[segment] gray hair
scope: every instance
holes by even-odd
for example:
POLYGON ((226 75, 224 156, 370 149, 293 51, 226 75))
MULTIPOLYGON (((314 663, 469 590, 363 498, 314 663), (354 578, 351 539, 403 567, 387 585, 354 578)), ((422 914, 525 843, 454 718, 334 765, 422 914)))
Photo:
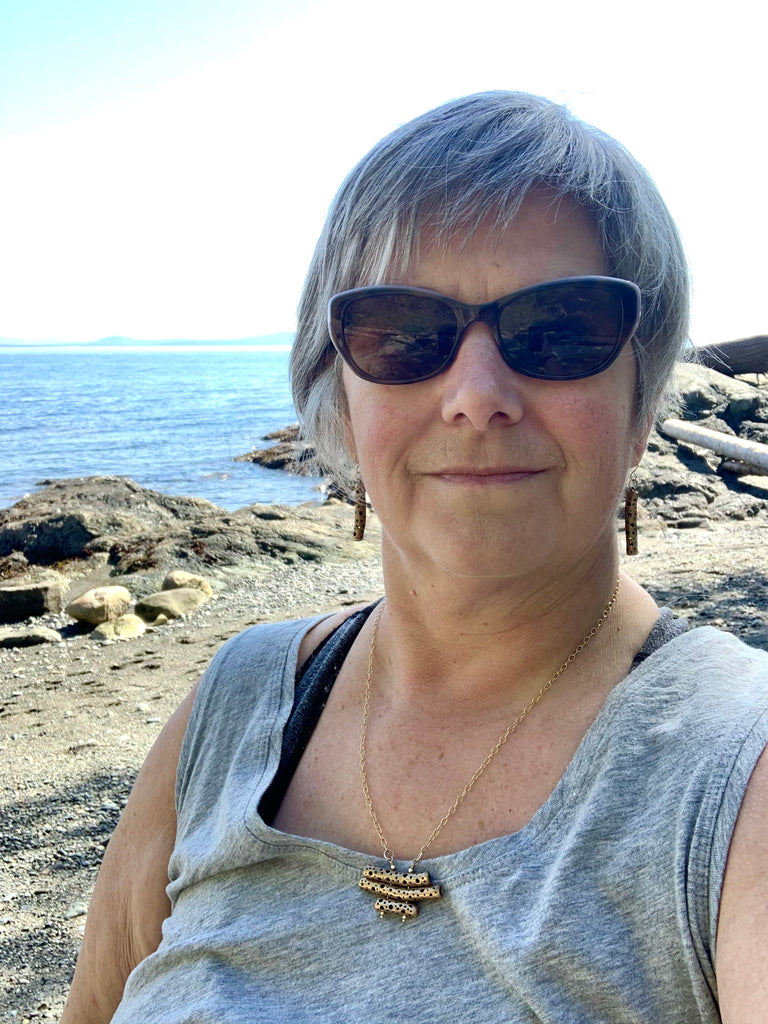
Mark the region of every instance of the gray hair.
POLYGON ((501 232, 510 224, 530 190, 545 188, 552 198, 569 197, 592 216, 609 275, 636 282, 642 293, 643 313, 633 343, 637 369, 636 412, 638 425, 648 424, 668 395, 674 364, 687 339, 690 285, 686 259, 676 226, 647 171, 616 140, 574 117, 565 107, 543 98, 516 92, 493 91, 453 100, 403 125, 378 143, 347 176, 333 202, 311 263, 300 302, 297 331, 290 361, 294 404, 303 423, 302 434, 315 445, 319 466, 349 490, 354 469, 345 445, 345 401, 340 360, 330 342, 325 315, 330 297, 341 290, 380 283, 406 272, 422 231, 427 228, 440 245, 468 241, 483 222, 501 232))

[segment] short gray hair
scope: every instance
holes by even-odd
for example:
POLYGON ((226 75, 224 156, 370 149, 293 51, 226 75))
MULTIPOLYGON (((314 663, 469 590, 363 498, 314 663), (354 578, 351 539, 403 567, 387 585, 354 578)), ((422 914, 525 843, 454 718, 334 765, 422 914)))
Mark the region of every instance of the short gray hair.
POLYGON ((574 117, 565 107, 544 98, 517 92, 494 91, 476 94, 448 102, 398 128, 377 144, 347 176, 332 204, 309 269, 299 306, 298 325, 291 357, 292 396, 306 436, 315 446, 320 468, 349 490, 354 469, 345 446, 344 426, 346 407, 340 360, 330 342, 325 315, 330 297, 341 290, 385 282, 388 275, 404 273, 425 226, 441 245, 470 239, 481 223, 490 222, 500 231, 510 224, 530 190, 545 188, 554 198, 569 197, 592 216, 609 275, 636 282, 642 293, 643 314, 633 342, 637 369, 636 413, 639 425, 650 422, 667 395, 675 362, 687 339, 690 286, 687 263, 677 228, 647 171, 616 140, 574 117))

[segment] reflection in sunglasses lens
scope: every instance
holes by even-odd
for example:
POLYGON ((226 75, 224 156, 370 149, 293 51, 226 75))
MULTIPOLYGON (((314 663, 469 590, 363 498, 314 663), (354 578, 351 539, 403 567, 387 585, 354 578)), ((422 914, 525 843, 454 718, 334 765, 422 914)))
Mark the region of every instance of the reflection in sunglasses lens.
POLYGON ((620 335, 622 320, 622 306, 618 298, 605 288, 568 286, 539 294, 535 293, 513 300, 502 309, 499 320, 499 332, 505 359, 514 368, 545 377, 575 377, 599 370, 612 355, 620 335))
POLYGON ((432 298, 404 294, 383 294, 358 300, 349 304, 344 313, 342 329, 351 355, 358 367, 370 376, 389 382, 406 381, 430 376, 447 363, 457 333, 457 319, 451 307, 432 298))
MULTIPOLYGON (((614 357, 624 321, 622 300, 610 287, 593 283, 589 285, 570 283, 512 296, 506 304, 498 308, 497 337, 504 360, 517 372, 546 379, 572 379, 601 371, 614 357)), ((444 370, 455 352, 460 322, 452 305, 433 296, 402 292, 372 294, 351 300, 343 309, 340 328, 351 360, 362 373, 385 384, 423 380, 444 370)))

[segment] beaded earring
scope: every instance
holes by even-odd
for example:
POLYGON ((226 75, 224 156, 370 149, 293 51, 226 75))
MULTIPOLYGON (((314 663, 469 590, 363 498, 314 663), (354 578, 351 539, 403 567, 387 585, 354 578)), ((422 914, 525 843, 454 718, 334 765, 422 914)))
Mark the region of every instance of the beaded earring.
POLYGON ((626 554, 631 556, 638 554, 638 539, 637 516, 638 491, 636 485, 636 466, 631 472, 629 484, 625 493, 625 502, 624 513, 626 554))
POLYGON ((355 497, 354 508, 355 512, 353 534, 354 541, 362 541, 364 537, 366 521, 366 492, 364 483, 359 472, 358 472, 355 485, 355 497))

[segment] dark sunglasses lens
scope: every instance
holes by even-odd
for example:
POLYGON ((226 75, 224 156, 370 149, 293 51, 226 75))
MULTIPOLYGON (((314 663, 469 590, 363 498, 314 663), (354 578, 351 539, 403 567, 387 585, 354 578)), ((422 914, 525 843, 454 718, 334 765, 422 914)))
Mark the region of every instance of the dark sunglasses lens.
POLYGON ((620 298, 610 287, 595 283, 588 286, 572 284, 532 292, 513 299, 500 311, 499 332, 505 357, 511 366, 525 374, 548 379, 576 379, 599 372, 610 363, 620 346, 623 328, 623 306, 620 298))
POLYGON ((449 361, 456 337, 457 321, 451 307, 429 297, 394 293, 385 293, 355 299, 347 303, 341 314, 341 331, 349 356, 356 367, 366 375, 380 382, 399 383, 422 380, 439 372, 449 361))

